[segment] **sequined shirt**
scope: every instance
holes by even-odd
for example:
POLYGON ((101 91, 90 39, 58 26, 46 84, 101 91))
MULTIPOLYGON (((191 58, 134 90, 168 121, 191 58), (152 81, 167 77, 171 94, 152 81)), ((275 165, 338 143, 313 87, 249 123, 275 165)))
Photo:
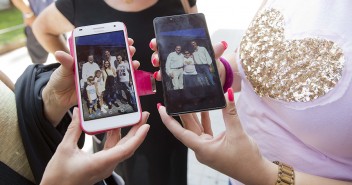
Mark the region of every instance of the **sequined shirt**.
POLYGON ((293 166, 296 170, 315 175, 331 178, 352 181, 352 87, 351 83, 352 75, 352 23, 350 7, 352 7, 352 1, 348 0, 331 1, 327 0, 270 0, 255 17, 245 33, 240 44, 238 56, 239 71, 242 77, 241 91, 237 105, 238 113, 244 128, 256 141, 263 155, 270 160, 282 161, 293 166))

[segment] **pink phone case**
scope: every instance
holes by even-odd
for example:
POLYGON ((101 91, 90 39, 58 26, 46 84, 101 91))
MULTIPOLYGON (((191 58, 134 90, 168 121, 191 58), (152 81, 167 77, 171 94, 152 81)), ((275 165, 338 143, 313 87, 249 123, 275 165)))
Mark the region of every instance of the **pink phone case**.
MULTIPOLYGON (((148 95, 156 93, 156 89, 155 80, 153 77, 152 73, 140 70, 135 70, 131 73, 134 75, 136 83, 136 87, 137 95, 140 96, 148 95)), ((70 54, 73 58, 75 64, 75 55, 73 41, 73 32, 71 32, 71 34, 69 38, 68 39, 69 44, 70 54)), ((79 82, 78 82, 75 77, 75 81, 77 96, 78 102, 81 102, 81 98, 78 93, 79 89, 79 82)), ((93 135, 101 133, 108 131, 109 130, 104 130, 97 132, 88 132, 83 129, 82 124, 80 124, 82 129, 86 133, 90 135, 93 135)), ((75 69, 76 65, 74 65, 74 72, 77 70, 75 69)), ((81 117, 79 116, 80 119, 80 123, 82 123, 81 117)), ((79 111, 81 111, 80 108, 79 111)))

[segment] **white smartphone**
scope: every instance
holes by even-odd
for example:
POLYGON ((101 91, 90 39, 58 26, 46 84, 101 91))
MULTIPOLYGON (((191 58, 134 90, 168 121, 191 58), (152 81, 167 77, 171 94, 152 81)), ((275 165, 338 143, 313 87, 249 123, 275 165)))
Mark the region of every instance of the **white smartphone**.
POLYGON ((76 88, 80 113, 81 128, 88 134, 95 134, 116 128, 123 127, 135 124, 139 122, 141 118, 141 110, 139 98, 137 93, 133 67, 131 61, 131 55, 129 51, 126 27, 122 22, 112 22, 108 23, 78 27, 72 32, 72 36, 70 44, 71 52, 75 60, 75 76, 76 88))

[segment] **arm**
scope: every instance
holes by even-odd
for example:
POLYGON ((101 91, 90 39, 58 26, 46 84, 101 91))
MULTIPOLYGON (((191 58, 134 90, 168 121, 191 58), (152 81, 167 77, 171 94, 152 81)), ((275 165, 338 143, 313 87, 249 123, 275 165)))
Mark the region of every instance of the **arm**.
POLYGON ((87 70, 87 66, 86 68, 85 64, 83 64, 82 69, 82 78, 84 82, 87 82, 87 78, 89 77, 87 73, 88 73, 87 70))
POLYGON ((32 25, 36 17, 33 12, 29 5, 28 5, 22 0, 11 0, 15 7, 21 11, 23 15, 24 14, 25 15, 24 19, 24 23, 29 26, 33 26, 32 25), (26 17, 27 16, 29 17, 26 17))
MULTIPOLYGON (((225 124, 226 130, 217 136, 212 136, 211 124, 208 112, 202 112, 201 115, 202 120, 200 121, 194 118, 193 114, 185 114, 181 116, 183 121, 184 127, 173 118, 166 113, 165 107, 159 105, 158 109, 164 124, 173 134, 179 140, 194 151, 198 160, 202 163, 244 183, 250 185, 274 185, 278 177, 278 166, 271 162, 261 155, 260 151, 255 142, 243 129, 236 110, 233 93, 232 89, 228 90, 227 101, 227 107, 223 109, 223 117, 225 124), (199 125, 201 128, 201 132, 199 132, 199 125)), ((352 185, 352 182, 349 182, 325 178, 295 171, 295 185, 352 185)))
POLYGON ((13 83, 5 73, 3 73, 0 69, 0 81, 2 81, 7 87, 13 91, 14 91, 14 87, 15 88, 13 83))
POLYGON ((88 94, 88 90, 89 84, 86 88, 86 91, 89 102, 92 102, 91 99, 89 92, 88 94))
POLYGON ((171 54, 172 53, 170 53, 167 58, 165 66, 165 71, 167 75, 171 76, 170 72, 171 66, 171 56, 172 58, 171 54))
POLYGON ((69 53, 69 51, 65 44, 66 42, 62 34, 70 31, 74 29, 74 27, 55 6, 55 3, 53 3, 44 10, 37 18, 33 24, 33 32, 40 43, 48 52, 53 53, 56 51, 61 50, 69 53))

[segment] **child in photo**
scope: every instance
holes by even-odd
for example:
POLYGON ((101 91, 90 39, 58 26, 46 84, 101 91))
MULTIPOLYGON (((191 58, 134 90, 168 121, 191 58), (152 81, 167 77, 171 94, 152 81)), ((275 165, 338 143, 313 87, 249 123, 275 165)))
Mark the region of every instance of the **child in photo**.
POLYGON ((104 104, 103 97, 105 89, 105 79, 103 78, 102 71, 100 70, 96 70, 94 80, 97 94, 99 102, 101 112, 106 113, 108 112, 104 109, 108 107, 104 104))
POLYGON ((196 70, 195 63, 193 57, 190 52, 186 50, 184 53, 183 63, 184 63, 183 75, 184 85, 185 88, 192 87, 198 86, 197 85, 197 74, 198 74, 196 70))
POLYGON ((88 108, 89 114, 89 118, 93 119, 94 117, 95 119, 95 112, 97 109, 97 95, 94 79, 94 77, 90 76, 87 79, 87 85, 86 90, 89 103, 89 110, 88 108), (94 107, 94 111, 93 109, 94 107))

